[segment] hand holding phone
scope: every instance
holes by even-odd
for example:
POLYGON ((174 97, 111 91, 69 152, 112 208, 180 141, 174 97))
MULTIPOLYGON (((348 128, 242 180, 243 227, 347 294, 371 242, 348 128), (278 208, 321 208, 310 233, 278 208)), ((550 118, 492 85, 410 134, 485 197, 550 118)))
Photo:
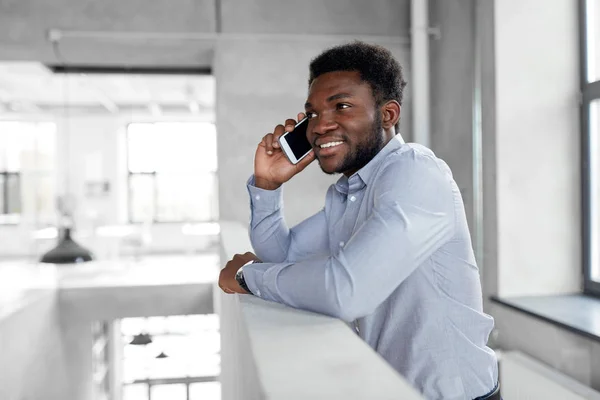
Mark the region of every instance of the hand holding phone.
POLYGON ((302 145, 307 149, 306 130, 308 123, 305 114, 301 113, 297 115, 301 125, 293 119, 286 120, 285 125, 280 125, 276 126, 273 132, 265 135, 259 144, 256 151, 254 164, 255 168, 255 185, 263 189, 274 190, 290 179, 309 165, 315 158, 312 146, 306 151, 301 151, 297 145, 303 142, 295 139, 302 139, 305 141, 302 145), (287 155, 282 148, 286 148, 287 155), (286 138, 282 140, 281 139, 285 134, 286 138), (296 150, 295 154, 292 147, 296 150))

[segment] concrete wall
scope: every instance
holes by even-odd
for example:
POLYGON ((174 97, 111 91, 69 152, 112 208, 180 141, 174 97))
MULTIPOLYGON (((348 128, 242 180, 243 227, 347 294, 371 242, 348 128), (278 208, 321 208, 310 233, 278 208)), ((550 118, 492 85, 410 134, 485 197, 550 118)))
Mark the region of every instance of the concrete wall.
POLYGON ((529 0, 517 2, 495 1, 496 131, 498 228, 499 295, 524 295, 547 294, 576 291, 580 289, 581 263, 580 245, 579 110, 577 4, 570 0, 555 0, 552 7, 544 7, 542 0, 529 0))
POLYGON ((430 2, 430 25, 441 29, 439 38, 434 37, 430 40, 431 106, 431 146, 436 155, 447 162, 462 193, 469 225, 473 233, 474 206, 472 153, 473 149, 472 127, 473 113, 474 51, 474 35, 473 24, 474 0, 438 0, 430 2))

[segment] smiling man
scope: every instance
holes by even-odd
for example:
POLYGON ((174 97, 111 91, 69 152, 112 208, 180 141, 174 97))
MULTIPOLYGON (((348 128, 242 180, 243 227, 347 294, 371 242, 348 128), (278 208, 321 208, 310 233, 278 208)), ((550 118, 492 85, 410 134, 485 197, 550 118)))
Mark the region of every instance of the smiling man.
POLYGON ((387 49, 359 42, 328 49, 310 63, 309 96, 304 111, 297 118, 309 117, 307 136, 314 150, 298 164, 292 165, 279 148, 277 140, 284 132, 292 130, 297 120, 289 119, 261 140, 256 150, 254 174, 248 182, 252 212, 250 235, 255 252, 235 256, 220 273, 219 285, 226 293, 251 293, 264 299, 337 317, 352 324, 365 341, 429 399, 499 399, 497 362, 495 353, 486 345, 494 320, 483 312, 481 287, 460 192, 447 165, 430 150, 417 144, 405 144, 397 132, 405 83, 400 66, 387 49), (291 229, 286 226, 282 213, 282 185, 316 159, 324 173, 343 175, 328 189, 324 209, 291 229))

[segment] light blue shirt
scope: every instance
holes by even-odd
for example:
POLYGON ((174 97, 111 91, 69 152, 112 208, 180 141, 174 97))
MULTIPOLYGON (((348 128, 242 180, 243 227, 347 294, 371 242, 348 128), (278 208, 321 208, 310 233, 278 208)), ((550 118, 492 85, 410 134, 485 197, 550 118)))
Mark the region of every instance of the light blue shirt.
POLYGON ((416 144, 405 144, 397 135, 365 166, 349 178, 343 176, 328 189, 324 209, 291 229, 286 226, 282 212, 282 189, 270 191, 254 187, 252 177, 247 185, 251 200, 250 238, 256 255, 265 262, 244 267, 244 277, 250 290, 263 299, 336 317, 355 324, 360 336, 428 399, 473 399, 491 392, 498 378, 496 353, 485 345, 495 322, 483 312, 480 278, 473 251, 461 194, 446 163, 436 157, 431 150, 416 144))

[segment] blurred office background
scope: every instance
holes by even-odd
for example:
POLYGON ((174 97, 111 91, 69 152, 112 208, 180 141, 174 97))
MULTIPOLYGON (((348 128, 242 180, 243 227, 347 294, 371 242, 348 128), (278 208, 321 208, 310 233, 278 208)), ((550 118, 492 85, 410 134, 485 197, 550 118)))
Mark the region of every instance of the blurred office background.
MULTIPOLYGON (((485 310, 497 320, 489 345, 499 351, 505 398, 597 398, 600 387, 600 206, 599 200, 600 68, 600 0, 309 0, 304 2, 255 0, 91 1, 0 0, 0 400, 149 400, 295 398, 270 389, 276 372, 265 365, 262 320, 241 302, 232 308, 214 288, 220 267, 232 253, 250 251, 242 237, 249 215, 246 186, 257 141, 275 126, 304 108, 310 59, 328 47, 358 39, 388 47, 401 62, 408 81, 400 128, 404 139, 426 144, 450 165, 463 195, 482 279, 485 310), (95 255, 95 261, 63 265, 39 264, 40 258, 55 246, 67 226, 75 240, 95 255), (231 337, 220 331, 225 326, 234 327, 231 337)), ((326 189, 335 179, 313 165, 285 187, 285 215, 291 225, 321 209, 326 189)), ((282 371, 295 361, 277 352, 282 371)))

